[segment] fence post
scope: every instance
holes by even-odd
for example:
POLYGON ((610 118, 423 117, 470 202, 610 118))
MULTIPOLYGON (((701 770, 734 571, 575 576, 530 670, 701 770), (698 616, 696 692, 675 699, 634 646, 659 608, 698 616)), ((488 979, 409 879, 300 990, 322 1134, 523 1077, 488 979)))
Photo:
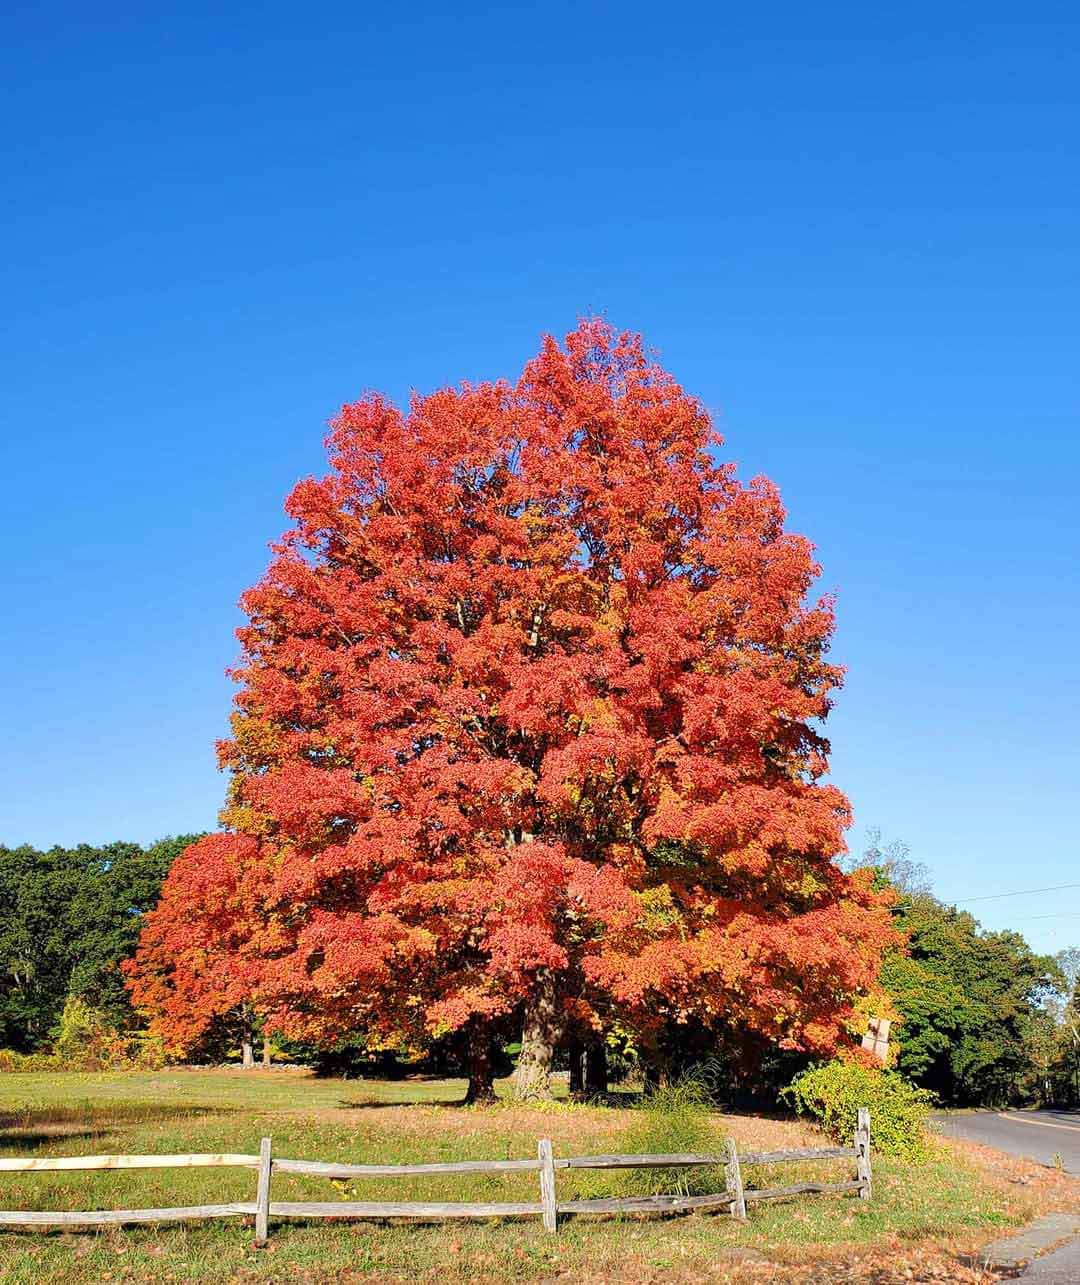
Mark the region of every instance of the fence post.
POLYGON ((551 1141, 545 1138, 539 1140, 538 1156, 541 1163, 540 1176, 540 1192, 544 1227, 547 1232, 554 1234, 557 1230, 557 1208, 552 1146, 551 1141))
POLYGON ((745 1200, 740 1163, 735 1140, 729 1137, 726 1142, 725 1179, 727 1189, 733 1196, 731 1211, 733 1217, 743 1220, 747 1217, 745 1200))
POLYGON ((264 1137, 261 1141, 256 1200, 255 1244, 262 1247, 267 1243, 268 1229, 271 1174, 272 1170, 271 1137, 264 1137))
POLYGON ((857 1114, 857 1122, 854 1140, 854 1145, 856 1150, 857 1176, 862 1185, 859 1190, 859 1199, 867 1201, 871 1200, 872 1188, 872 1176, 870 1154, 870 1116, 868 1108, 859 1108, 857 1114))

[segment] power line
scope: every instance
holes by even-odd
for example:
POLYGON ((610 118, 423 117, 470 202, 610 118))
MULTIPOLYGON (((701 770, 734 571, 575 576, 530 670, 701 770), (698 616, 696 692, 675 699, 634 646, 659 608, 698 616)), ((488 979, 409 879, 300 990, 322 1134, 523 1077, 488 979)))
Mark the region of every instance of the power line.
POLYGON ((1005 898, 1024 895, 1032 895, 1046 892, 1080 888, 1080 883, 1067 883, 1065 884, 998 894, 992 894, 963 899, 951 903, 954 904, 968 904, 988 900, 1005 898))
POLYGON ((1056 918, 1080 917, 1080 912, 1060 912, 1051 914, 1029 917, 1023 917, 1014 922, 1030 922, 1034 920, 1040 920, 1056 918))

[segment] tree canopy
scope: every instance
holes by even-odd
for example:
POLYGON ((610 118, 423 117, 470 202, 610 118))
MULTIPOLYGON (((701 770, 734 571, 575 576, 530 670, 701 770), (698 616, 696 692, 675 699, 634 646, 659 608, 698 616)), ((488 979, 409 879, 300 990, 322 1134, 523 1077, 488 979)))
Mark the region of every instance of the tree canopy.
MULTIPOLYGON (((714 455, 721 443, 704 408, 647 356, 640 339, 587 319, 561 345, 549 337, 518 381, 465 385, 414 398, 406 414, 375 393, 341 409, 329 433, 330 474, 298 483, 285 506, 292 520, 262 581, 245 594, 234 733, 219 749, 232 778, 222 835, 197 851, 243 870, 258 904, 241 897, 221 941, 228 974, 261 957, 248 983, 273 1021, 291 1033, 327 1042, 359 1028, 392 1045, 456 1034, 482 1053, 499 1024, 524 1022, 523 1089, 541 1087, 554 1042, 619 1023, 647 1050, 672 1023, 733 1026, 790 1048, 829 1052, 844 1044, 856 997, 872 985, 893 931, 882 895, 837 865, 850 805, 824 777, 829 749, 820 729, 842 674, 826 657, 834 622, 830 600, 809 597, 818 569, 810 541, 787 531, 777 489, 763 477, 744 484, 714 455)), ((173 906, 204 913, 201 855, 176 868, 165 891, 173 906)), ((141 960, 162 956, 153 921, 141 960)), ((182 963, 163 980, 184 987, 182 963)))
POLYGON ((894 950, 887 953, 880 980, 904 1019, 897 1031, 898 1069, 911 1080, 935 1092, 943 1102, 997 1104, 1039 1096, 1043 1087, 1032 1081, 1039 1072, 1040 1045, 1053 1046, 1054 1022, 1048 1003, 1063 986, 1062 973, 1052 958, 1035 954, 1020 933, 984 931, 971 914, 943 904, 926 892, 903 895, 898 905, 897 925, 907 938, 904 951, 894 950))

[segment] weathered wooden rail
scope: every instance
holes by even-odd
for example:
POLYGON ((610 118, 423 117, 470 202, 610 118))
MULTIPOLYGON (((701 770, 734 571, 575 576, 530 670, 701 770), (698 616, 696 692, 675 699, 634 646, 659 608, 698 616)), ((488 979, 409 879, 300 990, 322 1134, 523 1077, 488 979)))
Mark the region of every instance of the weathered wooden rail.
POLYGON ((0 1211, 0 1227, 65 1227, 168 1222, 210 1218, 254 1217, 256 1243, 266 1243, 270 1219, 307 1218, 445 1220, 541 1216, 546 1230, 555 1233, 560 1215, 631 1213, 662 1213, 727 1208, 733 1217, 746 1219, 747 1203, 811 1193, 858 1192, 860 1199, 870 1200, 872 1186, 869 1112, 860 1108, 852 1146, 739 1153, 730 1139, 722 1153, 631 1154, 554 1157, 550 1139, 539 1140, 537 1159, 481 1160, 393 1165, 336 1163, 273 1157, 271 1138, 263 1138, 259 1155, 231 1153, 143 1156, 111 1155, 47 1158, 0 1158, 0 1174, 92 1170, 207 1167, 246 1167, 258 1171, 255 1201, 154 1209, 78 1211, 0 1211), (519 1202, 272 1201, 272 1176, 277 1173, 343 1179, 534 1172, 539 1176, 539 1201, 519 1202), (714 1194, 633 1196, 557 1201, 556 1173, 561 1170, 609 1170, 639 1168, 679 1168, 695 1166, 724 1167, 726 1190, 714 1194), (857 1178, 838 1182, 805 1181, 774 1188, 744 1188, 742 1166, 854 1159, 857 1178))

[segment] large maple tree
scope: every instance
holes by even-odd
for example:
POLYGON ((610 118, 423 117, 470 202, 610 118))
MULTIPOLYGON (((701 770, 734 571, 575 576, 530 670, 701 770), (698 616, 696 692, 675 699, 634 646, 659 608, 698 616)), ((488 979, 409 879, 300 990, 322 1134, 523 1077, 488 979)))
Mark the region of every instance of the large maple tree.
POLYGON ((617 1023, 646 1051, 679 1024, 733 1027, 786 1047, 829 1052, 844 1044, 855 1001, 872 985, 892 929, 878 895, 836 865, 850 811, 845 795, 824 780, 828 747, 819 730, 842 674, 826 657, 834 620, 830 602, 809 597, 818 569, 810 542, 787 531, 777 489, 763 477, 743 485, 715 455, 721 443, 703 406, 648 357, 640 339, 590 318, 559 343, 548 337, 516 383, 465 385, 414 398, 406 414, 376 394, 341 409, 328 436, 331 472, 297 484, 286 504, 293 521, 261 582, 247 592, 233 736, 219 748, 233 781, 223 819, 239 855, 257 849, 264 942, 258 987, 286 1030, 325 1041, 357 1028, 386 1043, 453 1035, 469 1049, 474 1093, 490 1088, 486 1058, 493 1032, 523 1030, 516 1086, 525 1095, 544 1092, 552 1050, 561 1039, 585 1040, 617 1023))

